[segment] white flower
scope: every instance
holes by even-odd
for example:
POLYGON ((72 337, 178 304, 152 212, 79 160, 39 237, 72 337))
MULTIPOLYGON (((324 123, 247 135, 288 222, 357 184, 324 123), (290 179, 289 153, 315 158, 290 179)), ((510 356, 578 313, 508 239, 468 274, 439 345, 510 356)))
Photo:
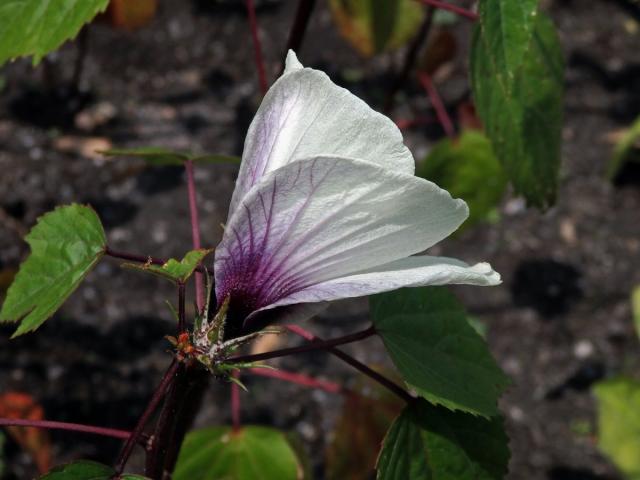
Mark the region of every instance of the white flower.
POLYGON ((436 185, 414 175, 414 159, 404 144, 399 130, 388 118, 374 111, 350 92, 333 84, 323 72, 303 67, 291 50, 287 57, 285 70, 266 95, 248 131, 240 169, 223 238, 215 253, 216 296, 219 306, 228 296, 230 304, 228 326, 235 322, 238 332, 243 321, 252 321, 275 308, 289 306, 284 313, 309 316, 313 310, 303 307, 320 302, 368 295, 406 287, 451 284, 493 285, 500 283, 500 276, 486 262, 470 266, 458 260, 431 256, 411 256, 429 248, 455 231, 468 215, 467 205, 436 185))

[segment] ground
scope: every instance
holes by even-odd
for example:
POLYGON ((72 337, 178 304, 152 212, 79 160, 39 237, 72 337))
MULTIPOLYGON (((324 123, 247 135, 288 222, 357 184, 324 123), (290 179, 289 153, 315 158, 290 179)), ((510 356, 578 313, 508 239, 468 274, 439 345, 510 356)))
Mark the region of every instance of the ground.
MULTIPOLYGON (((430 253, 492 263, 505 282, 492 289, 455 288, 471 313, 487 324, 490 349, 514 382, 501 402, 511 440, 510 480, 619 479, 595 445, 593 381, 639 368, 640 346, 632 328, 629 295, 632 286, 640 283, 640 189, 635 172, 627 172, 614 186, 603 177, 612 150, 611 135, 628 125, 640 111, 637 9, 623 7, 624 1, 555 1, 544 4, 559 28, 567 63, 562 173, 557 205, 545 213, 526 208, 522 200, 510 194, 501 205, 499 223, 474 227, 432 249, 430 253)), ((241 2, 163 2, 155 22, 136 32, 115 31, 103 23, 90 26, 87 38, 88 51, 79 94, 69 87, 78 49, 71 43, 50 57, 50 66, 33 69, 28 61, 18 61, 0 70, 0 271, 14 271, 28 251, 21 237, 38 216, 57 205, 77 201, 93 204, 106 226, 112 248, 161 257, 180 256, 191 246, 186 187, 180 168, 145 169, 132 160, 106 160, 92 151, 103 148, 154 145, 209 153, 240 154, 246 130, 260 98, 248 26, 241 2), (47 81, 57 94, 45 93, 47 81)), ((163 300, 175 296, 169 285, 120 268, 117 261, 104 260, 54 318, 35 333, 10 341, 11 327, 0 328, 0 391, 28 391, 43 405, 47 418, 131 429, 170 357, 164 335, 172 332, 171 318, 163 300)), ((273 425, 298 433, 311 457, 317 478, 324 478, 323 449, 341 403, 340 397, 266 379, 249 379, 250 393, 243 395, 243 421, 273 425)), ((391 68, 402 56, 400 51, 369 60, 359 57, 337 33, 326 5, 320 1, 299 56, 303 63, 323 70, 379 110, 391 68)), ((205 246, 217 245, 238 169, 232 165, 198 167, 196 174, 205 246)), ((258 18, 270 80, 276 77, 295 3, 266 0, 258 3, 258 18)), ((338 302, 305 326, 327 338, 367 326, 367 301, 338 302)), ((55 462, 82 457, 113 462, 119 442, 53 431, 55 462)), ((471 25, 463 20, 453 27, 460 53, 438 88, 452 110, 467 91, 466 53, 471 25)), ((352 383, 353 372, 322 353, 283 360, 281 367, 352 383)), ((228 390, 218 385, 209 392, 197 425, 229 423, 228 390)), ((399 99, 393 117, 434 116, 424 95, 412 81, 399 99)), ((431 124, 406 130, 404 137, 419 160, 443 132, 431 124)), ((10 478, 27 478, 35 473, 28 457, 10 442, 7 449, 10 478)), ((387 362, 381 342, 371 339, 347 349, 359 358, 378 365, 387 362)))

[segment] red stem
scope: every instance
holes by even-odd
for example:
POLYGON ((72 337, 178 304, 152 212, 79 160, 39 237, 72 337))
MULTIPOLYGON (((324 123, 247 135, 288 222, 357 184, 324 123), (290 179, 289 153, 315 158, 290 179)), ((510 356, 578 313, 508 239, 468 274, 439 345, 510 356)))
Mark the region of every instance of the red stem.
POLYGON ((265 70, 264 62, 262 54, 261 44, 259 39, 257 21, 254 4, 253 0, 246 0, 246 6, 248 15, 255 55, 255 61, 258 72, 261 92, 263 96, 267 93, 268 87, 265 70))
POLYGON ((343 393, 344 391, 343 387, 336 383, 317 379, 306 375, 279 370, 275 370, 263 368, 251 368, 246 370, 255 375, 273 378, 303 386, 323 390, 330 393, 343 393))
MULTIPOLYGON (((379 383, 386 388, 409 404, 416 399, 400 386, 388 378, 337 348, 333 347, 328 347, 327 351, 379 383)), ((302 337, 310 341, 320 341, 320 339, 312 333, 296 325, 285 326, 289 331, 302 337)))
MULTIPOLYGON (((200 228, 198 212, 197 206, 196 191, 193 168, 193 161, 189 159, 185 161, 185 166, 187 178, 189 207, 190 211, 190 218, 192 233, 192 243, 194 249, 201 249, 200 228)), ((202 312, 205 302, 204 286, 202 273, 196 271, 195 275, 196 297, 196 304, 199 312, 202 312)))
POLYGON ((455 137, 455 129, 451 119, 434 85, 430 76, 424 72, 419 72, 418 76, 421 83, 428 95, 431 103, 435 111, 439 121, 447 135, 451 138, 455 137))
MULTIPOLYGON (((238 432, 241 427, 241 408, 240 387, 237 383, 231 383, 231 403, 232 423, 234 432, 238 432)), ((234 371, 232 374, 235 379, 239 379, 240 375, 238 371, 234 371)))
MULTIPOLYGON (((105 249, 105 255, 115 258, 138 263, 143 263, 143 264, 148 262, 155 265, 161 265, 165 264, 167 260, 155 257, 129 253, 125 252, 116 251, 107 246, 105 249)), ((201 264, 194 269, 199 272, 204 274, 205 268, 201 264)), ((213 275, 213 269, 206 269, 207 272, 211 275, 213 275)))
POLYGON ((429 5, 439 9, 446 10, 454 13, 458 15, 469 19, 473 21, 477 21, 479 17, 476 13, 466 9, 438 0, 416 0, 426 5, 429 5))
POLYGON ((376 334, 374 327, 372 326, 365 330, 329 340, 325 340, 315 339, 308 344, 296 347, 292 347, 271 351, 256 354, 242 355, 228 358, 225 362, 232 363, 245 363, 259 361, 281 357, 299 353, 304 353, 319 350, 328 350, 333 347, 365 339, 376 334))
POLYGON ((129 439, 132 433, 122 430, 88 425, 64 422, 43 420, 11 419, 13 418, 0 418, 0 426, 11 427, 9 426, 27 427, 62 430, 86 433, 122 439, 129 439))
POLYGON ((117 460, 115 469, 118 474, 122 473, 135 445, 143 433, 145 427, 160 402, 164 397, 169 387, 174 380, 175 375, 179 367, 180 363, 174 360, 164 375, 160 383, 153 394, 151 399, 137 423, 133 431, 127 440, 117 460))

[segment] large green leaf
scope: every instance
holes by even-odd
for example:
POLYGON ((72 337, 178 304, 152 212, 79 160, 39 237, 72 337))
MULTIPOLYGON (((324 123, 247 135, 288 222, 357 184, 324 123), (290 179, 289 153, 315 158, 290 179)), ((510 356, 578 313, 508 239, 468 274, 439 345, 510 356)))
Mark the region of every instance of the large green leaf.
POLYGON ((33 55, 34 64, 39 62, 43 56, 59 47, 63 42, 76 36, 83 25, 91 20, 108 5, 109 0, 7 0, 0 3, 0 65, 8 60, 21 56, 33 55))
POLYGON ((626 378, 617 378, 598 383, 594 389, 595 394, 598 401, 598 446, 630 480, 640 480, 640 382, 626 378))
POLYGON ((183 165, 185 161, 190 160, 196 163, 207 163, 211 164, 230 163, 240 164, 240 157, 224 155, 204 154, 201 155, 188 152, 170 150, 163 147, 140 147, 125 149, 111 149, 98 152, 106 156, 117 157, 133 157, 140 158, 150 165, 156 166, 177 165, 183 165))
MULTIPOLYGON (((115 473, 114 469, 108 466, 96 462, 84 460, 80 460, 71 463, 55 467, 47 473, 39 478, 42 480, 110 480, 115 473)), ((130 474, 124 474, 118 478, 122 480, 145 480, 146 477, 130 474)))
POLYGON ((539 11, 533 16, 508 16, 517 5, 529 3, 500 0, 504 4, 513 4, 510 8, 492 9, 488 8, 495 0, 483 0, 481 4, 481 14, 479 23, 475 28, 471 52, 471 79, 476 106, 498 158, 503 165, 517 193, 523 194, 530 204, 543 208, 554 203, 559 173, 562 119, 564 62, 558 38, 553 25, 548 17, 539 11), (525 43, 498 48, 496 38, 509 39, 525 43), (523 28, 522 33, 514 33, 517 28, 523 28), (525 34, 532 27, 532 34, 525 34))
POLYGON ((507 178, 491 147, 489 140, 479 131, 467 130, 462 133, 459 138, 452 140, 447 138, 441 141, 432 149, 427 157, 417 168, 416 175, 432 181, 450 192, 454 197, 461 198, 468 204, 470 212, 469 216, 464 226, 468 227, 480 221, 488 219, 499 203, 504 194, 507 178))
POLYGON ((455 410, 460 410, 488 417, 498 414, 497 399, 509 382, 492 357, 485 342, 469 323, 464 309, 450 292, 444 287, 422 287, 395 291, 374 296, 370 298, 371 312, 375 326, 396 366, 406 382, 422 396, 431 402, 455 410))
POLYGON ((25 238, 31 249, 31 254, 22 264, 10 288, 0 311, 0 322, 21 322, 13 337, 36 329, 58 309, 103 255, 106 243, 105 233, 98 217, 94 210, 87 206, 72 204, 57 208, 39 218, 37 223, 25 238))
POLYGON ((151 273, 174 282, 178 282, 185 283, 205 257, 214 250, 210 249, 198 249, 187 252, 181 261, 170 259, 160 266, 149 263, 144 264, 136 263, 124 263, 123 267, 139 270, 151 273))
POLYGON ((174 480, 301 480, 303 476, 303 468, 283 433, 274 429, 258 426, 246 426, 235 433, 231 427, 219 427, 207 428, 190 432, 186 437, 181 449, 173 477, 174 480))
POLYGON ((509 458, 508 439, 504 432, 502 418, 496 417, 489 420, 459 412, 452 412, 441 407, 435 407, 422 399, 404 410, 391 427, 386 436, 379 457, 377 467, 377 480, 500 480, 506 475, 509 458))
POLYGON ((342 35, 363 55, 371 55, 401 46, 415 35, 424 15, 422 6, 413 0, 330 0, 329 4, 335 21, 342 35))

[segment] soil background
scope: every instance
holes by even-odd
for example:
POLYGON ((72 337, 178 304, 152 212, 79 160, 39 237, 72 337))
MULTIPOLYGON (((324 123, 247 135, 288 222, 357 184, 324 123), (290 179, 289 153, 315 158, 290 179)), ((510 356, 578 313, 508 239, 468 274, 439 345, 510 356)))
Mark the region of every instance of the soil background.
MULTIPOLYGON (((501 402, 511 442, 510 480, 619 479, 613 467, 596 451, 594 399, 589 389, 596 380, 640 368, 640 346, 632 326, 629 297, 633 285, 640 284, 640 174, 628 169, 612 185, 603 176, 612 151, 611 137, 640 114, 640 38, 637 3, 613 0, 557 0, 544 3, 559 29, 567 61, 562 173, 557 205, 545 213, 527 208, 522 200, 509 194, 500 206, 500 222, 471 228, 433 248, 429 253, 476 261, 490 261, 505 281, 494 289, 454 288, 472 314, 487 324, 490 348, 514 383, 501 402)), ((78 42, 67 44, 36 69, 25 59, 0 69, 0 269, 7 276, 29 252, 21 237, 40 215, 58 205, 74 201, 90 203, 103 218, 111 248, 162 257, 181 257, 191 246, 186 187, 181 167, 146 168, 133 159, 108 160, 92 152, 97 149, 154 145, 200 152, 240 155, 245 134, 260 99, 253 49, 243 1, 162 1, 155 21, 136 32, 117 31, 102 23, 90 24, 86 33, 87 54, 78 92, 70 83, 79 49, 78 42)), ((174 300, 175 292, 161 281, 119 268, 118 262, 104 259, 53 319, 35 333, 10 341, 11 326, 0 327, 0 390, 32 393, 51 419, 131 429, 170 358, 164 336, 174 330, 164 299, 174 300)), ((311 459, 315 478, 325 478, 324 448, 341 406, 341 397, 254 377, 246 379, 251 392, 242 395, 243 422, 271 425, 297 433, 311 459)), ((299 56, 304 65, 319 68, 379 110, 403 50, 365 59, 357 55, 338 33, 325 1, 319 1, 299 56)), ((238 169, 231 164, 196 168, 204 244, 213 247, 218 243, 238 169)), ((257 1, 260 36, 271 82, 276 77, 296 5, 292 0, 257 1)), ((467 61, 471 23, 461 20, 448 27, 457 40, 458 54, 437 86, 454 117, 458 103, 468 95, 467 61)), ((112 463, 121 443, 67 432, 51 432, 56 463, 83 457, 112 463)), ((367 300, 338 302, 304 326, 328 338, 367 327, 367 300)), ((322 353, 281 360, 283 368, 353 384, 356 374, 322 353)), ((392 118, 435 117, 426 97, 412 78, 399 94, 392 118)), ((230 423, 228 389, 218 385, 209 391, 197 425, 230 423)), ((405 140, 419 162, 443 133, 435 121, 404 130, 405 140)), ((7 479, 26 479, 36 475, 30 458, 9 440, 6 447, 7 479)), ((372 339, 346 348, 358 358, 374 364, 388 365, 382 343, 372 339)), ((140 457, 132 458, 131 468, 140 468, 140 457)))

